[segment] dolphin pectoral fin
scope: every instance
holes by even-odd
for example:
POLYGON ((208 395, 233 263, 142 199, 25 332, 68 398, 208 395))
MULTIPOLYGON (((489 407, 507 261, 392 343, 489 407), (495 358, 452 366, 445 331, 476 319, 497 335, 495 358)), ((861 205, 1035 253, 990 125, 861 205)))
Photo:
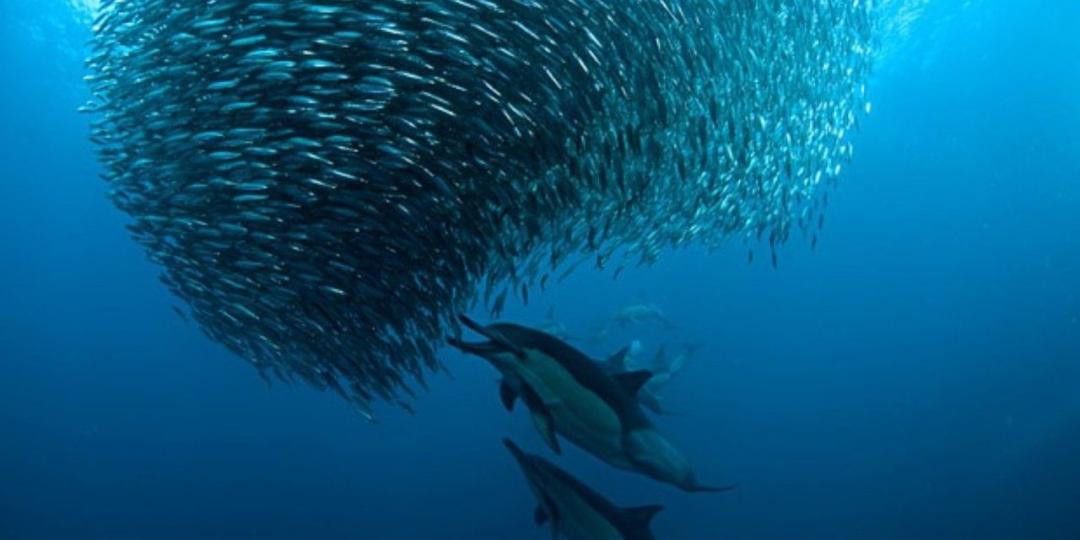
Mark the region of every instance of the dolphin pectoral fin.
POLYGON ((536 508, 534 512, 534 521, 537 526, 541 526, 549 520, 549 516, 547 512, 542 505, 536 508))
POLYGON ((644 530, 648 530, 652 521, 658 513, 665 509, 663 505, 648 505, 646 506, 623 508, 622 513, 625 519, 634 527, 644 530))
POLYGON ((614 376, 617 382, 632 396, 637 396, 641 389, 653 376, 652 372, 645 370, 636 371, 621 373, 614 376))
POLYGON ((499 391, 502 403, 507 411, 512 411, 514 407, 518 395, 514 388, 504 379, 501 383, 499 391))
POLYGON ((557 540, 559 537, 559 529, 560 517, 557 508, 554 503, 546 494, 543 498, 541 507, 538 510, 546 509, 545 513, 551 525, 552 537, 553 540, 557 540))
POLYGON ((561 455, 561 449, 555 431, 552 418, 546 411, 538 410, 533 410, 532 415, 533 423, 544 442, 554 453, 561 455))

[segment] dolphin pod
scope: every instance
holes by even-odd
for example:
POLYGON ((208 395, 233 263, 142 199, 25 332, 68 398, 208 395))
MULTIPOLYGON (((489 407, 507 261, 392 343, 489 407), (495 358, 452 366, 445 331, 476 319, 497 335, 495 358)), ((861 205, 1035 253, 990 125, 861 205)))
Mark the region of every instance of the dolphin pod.
POLYGON ((488 339, 483 342, 469 342, 450 337, 451 345, 489 361, 503 376, 500 392, 505 406, 510 410, 519 394, 529 410, 539 433, 547 445, 557 453, 561 452, 556 434, 560 435, 612 466, 636 472, 687 491, 724 491, 732 487, 713 488, 700 483, 686 459, 656 428, 642 410, 637 394, 653 375, 648 370, 613 374, 572 346, 540 331, 511 323, 499 323, 483 326, 462 315, 463 324, 488 339))
POLYGON ((411 2, 396 0, 103 0, 94 22, 89 76, 93 133, 113 202, 131 217, 130 232, 163 271, 161 278, 207 335, 252 363, 265 376, 300 381, 339 393, 367 413, 377 400, 406 404, 427 373, 442 367, 435 354, 440 337, 456 329, 455 315, 482 299, 528 298, 529 289, 547 286, 583 262, 611 269, 657 260, 664 249, 694 241, 713 247, 729 239, 755 239, 772 250, 794 234, 815 241, 825 205, 824 187, 853 153, 848 139, 866 102, 864 82, 872 65, 876 10, 869 0, 427 0, 411 2))
MULTIPOLYGON (((467 341, 458 337, 448 337, 450 345, 462 351, 485 359, 502 374, 499 393, 505 407, 511 411, 519 397, 528 409, 541 439, 557 454, 563 453, 558 438, 563 437, 611 466, 634 472, 690 492, 718 492, 733 489, 735 484, 714 488, 699 482, 689 463, 643 413, 641 391, 653 375, 647 371, 615 371, 555 337, 539 330, 511 323, 480 324, 463 315, 459 317, 464 326, 484 337, 486 341, 467 341)), ((621 509, 566 472, 540 457, 527 454, 507 439, 505 444, 518 463, 539 503, 534 518, 539 526, 550 521, 554 536, 564 535, 572 540, 619 539, 653 539, 649 524, 661 507, 651 506, 640 509, 621 509)), ((608 361, 624 368, 625 348, 608 361)))

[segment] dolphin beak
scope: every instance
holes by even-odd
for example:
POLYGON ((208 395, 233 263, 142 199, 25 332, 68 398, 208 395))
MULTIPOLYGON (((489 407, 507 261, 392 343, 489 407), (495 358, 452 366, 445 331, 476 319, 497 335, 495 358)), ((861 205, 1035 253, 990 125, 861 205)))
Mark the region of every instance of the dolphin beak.
POLYGON ((522 463, 523 465, 526 460, 526 454, 511 440, 507 438, 503 438, 503 443, 506 447, 519 463, 522 463))
POLYGON ((446 338, 449 345, 460 350, 465 353, 483 357, 496 353, 503 350, 491 342, 468 342, 452 336, 446 338))
POLYGON ((485 330, 484 326, 478 323, 464 314, 459 314, 458 318, 461 323, 468 328, 482 335, 485 334, 485 330))
POLYGON ((536 490, 541 481, 538 477, 541 473, 537 470, 537 466, 533 457, 527 454, 510 439, 504 438, 503 443, 514 458, 532 489, 536 490))
POLYGON ((490 340, 490 346, 493 347, 496 345, 520 358, 525 356, 524 352, 522 348, 513 343, 499 332, 489 327, 484 326, 471 319, 464 314, 460 314, 458 317, 461 323, 468 328, 490 340))

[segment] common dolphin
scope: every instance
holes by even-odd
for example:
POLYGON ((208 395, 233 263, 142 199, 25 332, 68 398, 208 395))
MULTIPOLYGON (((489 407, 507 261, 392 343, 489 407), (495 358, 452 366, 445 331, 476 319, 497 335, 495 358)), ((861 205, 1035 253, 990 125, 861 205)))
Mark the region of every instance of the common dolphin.
POLYGON ((657 352, 651 368, 655 374, 649 384, 649 389, 657 393, 685 368, 688 361, 696 354, 700 347, 698 344, 689 343, 684 345, 680 351, 674 355, 668 355, 666 352, 666 347, 662 346, 657 352))
POLYGON ((555 317, 555 307, 551 306, 548 311, 545 320, 540 327, 540 330, 557 338, 568 341, 577 339, 570 334, 566 325, 555 317))
MULTIPOLYGON (((661 345, 656 354, 650 367, 644 368, 651 372, 652 376, 638 393, 638 400, 642 406, 658 414, 669 414, 662 404, 661 393, 667 385, 685 366, 687 362, 696 352, 699 346, 694 344, 687 344, 680 352, 674 355, 668 355, 666 346, 661 345)), ((624 347, 601 363, 602 367, 611 374, 617 375, 642 369, 633 351, 633 345, 639 343, 635 341, 632 345, 624 347)))
POLYGON ((646 371, 635 371, 613 376, 582 352, 548 334, 516 324, 500 323, 483 326, 464 316, 460 316, 463 325, 487 338, 487 342, 467 342, 455 337, 448 338, 451 345, 489 361, 504 377, 499 391, 504 404, 509 411, 517 398, 521 398, 532 414, 535 426, 547 445, 557 453, 561 453, 556 433, 614 467, 636 472, 687 491, 724 491, 735 486, 711 487, 699 483, 687 459, 657 430, 642 410, 635 396, 651 375, 646 371))
POLYGON ((674 325, 657 305, 649 303, 639 303, 625 306, 618 310, 612 320, 623 327, 633 324, 639 324, 648 321, 653 320, 657 321, 666 328, 671 329, 674 325))
MULTIPOLYGON (((606 372, 616 378, 623 374, 638 371, 631 367, 632 346, 625 346, 599 364, 606 372)), ((661 404, 660 399, 652 385, 652 381, 663 374, 650 371, 652 377, 639 389, 636 396, 640 405, 657 414, 668 414, 661 404)))
POLYGON ((601 343, 606 341, 613 327, 617 326, 624 329, 634 325, 639 325, 649 321, 657 321, 665 330, 671 330, 676 327, 656 304, 642 302, 621 307, 610 319, 606 319, 600 326, 592 339, 595 342, 601 343))
POLYGON ((552 463, 538 456, 525 453, 512 440, 504 439, 504 443, 519 464, 533 493, 539 502, 534 514, 535 524, 540 525, 550 522, 554 539, 562 535, 571 540, 654 540, 649 526, 652 520, 664 507, 658 505, 624 508, 618 507, 604 497, 552 463))

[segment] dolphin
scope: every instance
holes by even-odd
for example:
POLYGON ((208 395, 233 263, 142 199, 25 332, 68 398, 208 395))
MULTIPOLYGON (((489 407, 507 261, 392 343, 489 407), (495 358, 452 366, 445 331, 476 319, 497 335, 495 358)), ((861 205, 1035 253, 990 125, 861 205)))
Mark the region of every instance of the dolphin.
POLYGON ((692 343, 688 343, 683 346, 682 350, 671 359, 667 360, 665 356, 658 354, 654 360, 654 364, 660 366, 663 371, 669 373, 673 376, 681 371, 689 360, 696 355, 697 351, 701 348, 701 344, 692 343))
POLYGON ((658 505, 624 508, 620 508, 563 470, 541 457, 523 452, 512 440, 504 439, 504 443, 519 464, 533 493, 540 502, 534 513, 535 524, 540 525, 550 522, 554 539, 561 535, 571 540, 655 540, 649 526, 652 520, 664 508, 658 505))
POLYGON ((551 306, 548 311, 545 320, 540 327, 540 330, 557 338, 568 341, 575 340, 574 336, 570 335, 568 329, 565 324, 558 320, 555 316, 555 307, 551 306))
POLYGON ((537 330, 511 323, 499 323, 483 326, 463 315, 459 318, 465 326, 487 338, 486 342, 467 342, 455 337, 448 338, 449 343, 460 350, 487 359, 503 376, 499 391, 504 405, 510 411, 519 397, 529 410, 539 434, 553 452, 562 453, 556 433, 612 466, 641 474, 691 492, 728 490, 735 486, 711 487, 699 483, 687 459, 656 429, 642 410, 635 396, 652 375, 646 371, 632 371, 613 376, 588 356, 562 341, 537 330))
MULTIPOLYGON (((681 352, 674 355, 668 355, 666 345, 661 345, 653 359, 652 366, 646 369, 652 372, 652 376, 649 380, 638 392, 638 400, 642 406, 657 414, 670 414, 662 405, 661 392, 667 385, 685 366, 687 362, 696 352, 699 346, 694 344, 686 344, 681 352)), ((636 342, 619 350, 601 363, 602 367, 611 374, 616 375, 641 369, 635 360, 634 346, 636 342)))
POLYGON ((618 310, 612 320, 623 327, 633 324, 639 324, 647 321, 654 320, 658 322, 665 328, 670 329, 674 327, 673 323, 667 317, 657 305, 649 303, 639 303, 625 306, 618 310))
MULTIPOLYGON (((633 344, 624 347, 600 363, 605 372, 615 377, 619 377, 623 374, 638 371, 631 367, 631 360, 633 356, 633 344)), ((653 384, 655 380, 665 374, 657 372, 651 372, 650 380, 639 389, 636 396, 640 405, 657 414, 667 414, 661 403, 653 384)))

